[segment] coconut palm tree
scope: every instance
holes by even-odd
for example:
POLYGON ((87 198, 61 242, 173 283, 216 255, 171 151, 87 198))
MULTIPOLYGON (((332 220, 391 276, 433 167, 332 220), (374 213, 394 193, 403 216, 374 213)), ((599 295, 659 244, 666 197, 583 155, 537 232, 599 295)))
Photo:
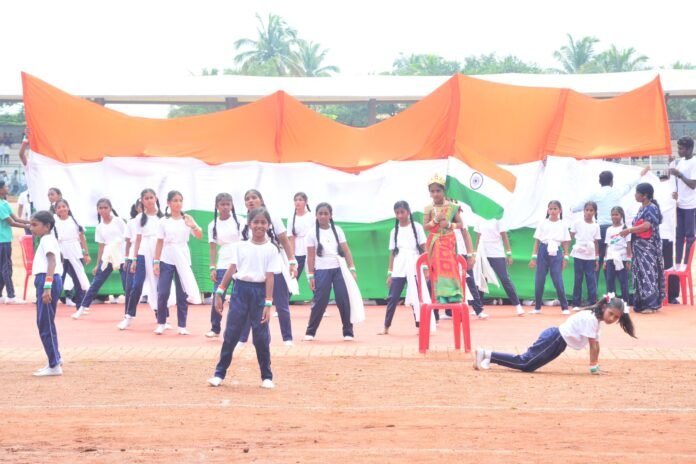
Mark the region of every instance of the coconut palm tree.
POLYGON ((459 72, 460 62, 447 60, 439 55, 431 54, 413 54, 407 55, 401 54, 395 61, 394 60, 392 74, 397 75, 434 76, 442 75, 447 76, 452 75, 459 72))
POLYGON ((570 34, 567 34, 568 44, 563 46, 558 50, 553 53, 553 57, 562 64, 562 69, 557 70, 564 74, 574 74, 588 72, 588 65, 594 57, 594 45, 600 40, 591 36, 586 36, 576 41, 570 34))
POLYGON ((234 43, 236 50, 245 49, 237 54, 234 59, 235 63, 239 65, 242 72, 262 70, 266 73, 270 72, 279 76, 287 76, 296 68, 292 48, 297 42, 297 31, 289 26, 279 15, 269 14, 266 25, 258 14, 256 16, 259 23, 257 39, 242 38, 234 43))
POLYGON ((632 47, 625 49, 619 50, 614 44, 609 49, 597 55, 595 61, 598 72, 627 72, 645 69, 644 64, 648 61, 648 57, 644 55, 638 55, 636 50, 632 47))
POLYGON ((323 65, 324 60, 329 50, 320 48, 320 44, 311 41, 309 42, 301 39, 297 41, 298 50, 294 53, 294 62, 293 67, 296 75, 307 77, 327 77, 334 73, 341 72, 337 66, 329 65, 323 65))

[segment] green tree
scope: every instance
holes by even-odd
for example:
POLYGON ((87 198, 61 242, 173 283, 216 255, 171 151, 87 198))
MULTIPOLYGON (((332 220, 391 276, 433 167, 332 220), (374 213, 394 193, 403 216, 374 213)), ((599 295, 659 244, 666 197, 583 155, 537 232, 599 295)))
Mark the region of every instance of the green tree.
POLYGON ((558 71, 565 74, 574 74, 587 72, 589 66, 592 62, 595 55, 594 46, 600 40, 591 36, 586 36, 576 41, 570 34, 567 34, 568 43, 553 53, 553 57, 561 64, 562 68, 558 71))
MULTIPOLYGON (((676 97, 668 97, 666 100, 667 105, 668 119, 671 121, 692 121, 696 120, 696 98, 676 97)), ((696 69, 696 65, 686 62, 681 62, 677 61, 672 65, 672 69, 691 70, 696 69)))
POLYGON ((518 73, 538 74, 544 71, 534 63, 527 63, 512 54, 501 58, 497 57, 495 53, 483 54, 479 56, 469 56, 465 58, 461 73, 470 75, 485 74, 518 73))
POLYGON ((23 103, 15 103, 8 102, 4 103, 0 103, 0 124, 5 125, 26 125, 24 107, 23 103))
POLYGON ((181 105, 171 105, 167 117, 170 118, 176 118, 181 117, 194 116, 222 111, 226 109, 225 104, 185 104, 181 105))
POLYGON ((439 55, 431 54, 413 54, 407 55, 401 54, 394 62, 391 74, 395 75, 410 76, 449 76, 458 73, 461 65, 456 61, 447 60, 439 55))
POLYGON ((297 65, 292 48, 297 42, 297 31, 289 26, 279 15, 269 14, 266 25, 257 13, 256 17, 259 23, 257 39, 244 38, 237 40, 234 44, 239 53, 233 58, 236 64, 241 66, 240 70, 245 73, 262 69, 266 72, 271 72, 276 76, 286 76, 298 71, 297 65))
POLYGON ((330 65, 324 65, 324 61, 329 50, 325 49, 322 50, 320 44, 300 39, 297 42, 297 50, 294 54, 295 68, 298 76, 309 77, 326 77, 332 74, 339 73, 340 69, 336 66, 330 65))
POLYGON ((619 50, 615 45, 611 45, 609 49, 596 56, 593 68, 596 72, 628 72, 646 69, 646 64, 649 58, 644 55, 639 55, 635 48, 631 47, 625 49, 619 50))

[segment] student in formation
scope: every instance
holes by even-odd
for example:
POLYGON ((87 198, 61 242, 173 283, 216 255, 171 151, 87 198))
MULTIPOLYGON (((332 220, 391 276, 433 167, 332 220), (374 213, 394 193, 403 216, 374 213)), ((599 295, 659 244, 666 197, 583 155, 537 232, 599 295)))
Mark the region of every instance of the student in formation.
POLYGON ((587 303, 591 306, 597 302, 597 280, 599 264, 599 241, 601 237, 599 225, 596 221, 597 217, 597 204, 591 200, 584 205, 583 220, 574 222, 570 229, 571 237, 576 240, 572 250, 572 255, 574 259, 574 278, 573 301, 573 310, 577 312, 582 305, 582 287, 584 278, 587 289, 588 298, 587 303))
POLYGON ((606 230, 606 255, 604 261, 604 266, 607 292, 614 293, 616 288, 616 280, 619 280, 621 291, 621 299, 626 302, 630 302, 629 287, 629 273, 632 263, 632 256, 631 235, 621 236, 621 232, 627 228, 625 221, 625 214, 622 207, 616 205, 611 211, 612 225, 606 230))
MULTIPOLYGON (((124 288, 125 294, 124 317, 127 312, 129 305, 129 301, 133 288, 133 279, 134 275, 131 271, 132 263, 136 261, 137 257, 134 253, 135 249, 135 241, 137 237, 136 231, 138 215, 142 213, 142 202, 139 197, 131 207, 130 212, 130 218, 127 222, 124 236, 125 244, 125 262, 124 266, 125 282, 124 288)), ((128 327, 131 318, 125 318, 116 326, 122 330, 128 327)))
POLYGON ((301 276, 306 263, 306 237, 309 232, 314 226, 315 218, 311 211, 308 201, 307 195, 303 192, 299 192, 294 195, 294 209, 292 217, 288 221, 288 226, 287 228, 290 232, 288 239, 294 251, 294 256, 298 263, 297 270, 297 279, 301 276))
POLYGON ((67 200, 61 198, 54 204, 55 212, 55 226, 63 259, 63 275, 69 275, 74 285, 71 299, 77 305, 82 301, 86 290, 90 284, 84 268, 84 264, 89 264, 91 260, 88 250, 84 233, 84 229, 76 220, 71 211, 67 200))

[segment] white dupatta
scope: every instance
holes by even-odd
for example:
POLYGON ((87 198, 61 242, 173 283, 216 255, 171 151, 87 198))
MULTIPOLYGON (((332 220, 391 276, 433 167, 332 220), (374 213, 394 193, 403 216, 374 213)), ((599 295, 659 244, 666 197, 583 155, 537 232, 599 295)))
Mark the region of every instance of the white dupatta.
POLYGON ((344 257, 338 256, 337 259, 338 260, 342 275, 345 282, 350 304, 350 320, 353 324, 365 321, 365 312, 364 305, 359 288, 348 267, 344 257))

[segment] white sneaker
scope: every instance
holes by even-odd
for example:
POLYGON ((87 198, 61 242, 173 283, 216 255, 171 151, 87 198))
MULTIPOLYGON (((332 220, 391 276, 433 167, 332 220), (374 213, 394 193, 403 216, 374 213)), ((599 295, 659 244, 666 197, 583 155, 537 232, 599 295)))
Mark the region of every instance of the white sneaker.
POLYGON ((470 308, 469 315, 471 316, 475 316, 476 314, 475 310, 471 309, 470 308))
POLYGON ((117 325, 117 328, 120 330, 124 330, 129 327, 129 326, 131 322, 131 317, 129 316, 125 316, 123 320, 117 325))
POLYGON ((81 307, 78 310, 73 313, 71 317, 76 320, 80 318, 84 313, 85 312, 85 308, 81 307))
POLYGON ((116 303, 119 304, 124 304, 125 302, 125 295, 119 295, 116 300, 116 303))
POLYGON ((89 314, 91 309, 90 307, 82 307, 83 311, 84 309, 84 314, 89 314))
POLYGON ((178 330, 178 334, 181 335, 189 335, 192 333, 184 327, 179 327, 178 330))
POLYGON ((223 381, 223 379, 219 377, 216 376, 209 378, 207 381, 210 386, 215 387, 219 387, 223 381))
POLYGON ((15 298, 10 298, 6 299, 5 303, 8 304, 26 304, 27 302, 17 297, 13 297, 15 298))
POLYGON ((165 325, 159 323, 154 331, 155 334, 160 335, 164 333, 165 329, 165 325))
POLYGON ((533 314, 537 315, 542 313, 541 309, 534 309, 530 311, 529 314, 533 314))
POLYGON ((264 379, 261 384, 261 388, 269 389, 273 389, 275 386, 272 380, 270 379, 264 379))
POLYGON ((71 298, 66 298, 66 305, 72 307, 76 307, 77 305, 73 301, 71 298))
POLYGON ((245 344, 245 342, 241 342, 241 341, 237 343, 236 348, 236 349, 240 349, 244 348, 245 344))
POLYGON ((276 312, 278 311, 274 312, 273 316, 274 318, 278 318, 279 316, 278 317, 278 312, 276 312))
POLYGON ((217 333, 213 331, 207 331, 209 332, 205 333, 205 337, 210 338, 214 338, 219 337, 220 334, 217 333))
POLYGON ((441 320, 451 320, 452 318, 452 316, 448 315, 446 313, 439 316, 440 321, 441 320))
POLYGON ((343 336, 344 341, 353 341, 355 337, 347 335, 349 336, 343 336))
POLYGON ((477 315, 478 319, 484 320, 488 318, 489 316, 488 314, 483 311, 482 311, 477 315))
POLYGON ((314 340, 315 337, 311 335, 305 335, 303 338, 304 341, 310 341, 314 340))
POLYGON ((330 315, 328 311, 325 311, 323 315, 323 317, 330 317, 330 315))
POLYGON ((521 305, 517 305, 516 308, 516 314, 519 316, 524 316, 525 312, 522 306, 521 305))
POLYGON ((569 315, 571 314, 569 310, 567 309, 561 311, 562 315, 569 315))
POLYGON ((283 342, 285 346, 294 346, 294 342, 291 340, 287 340, 283 342))
POLYGON ((63 372, 62 373, 62 369, 59 365, 52 368, 47 366, 33 373, 33 375, 38 377, 49 376, 61 376, 63 372))
POLYGON ((164 329, 167 330, 171 330, 172 328, 172 327, 167 321, 164 325, 164 329))
POLYGON ((486 359, 485 350, 481 348, 476 348, 473 358, 473 365, 474 369, 478 370, 483 369, 488 369, 490 365, 483 363, 486 359))
POLYGON ((571 309, 575 312, 581 311, 583 309, 579 307, 574 307, 571 309))

